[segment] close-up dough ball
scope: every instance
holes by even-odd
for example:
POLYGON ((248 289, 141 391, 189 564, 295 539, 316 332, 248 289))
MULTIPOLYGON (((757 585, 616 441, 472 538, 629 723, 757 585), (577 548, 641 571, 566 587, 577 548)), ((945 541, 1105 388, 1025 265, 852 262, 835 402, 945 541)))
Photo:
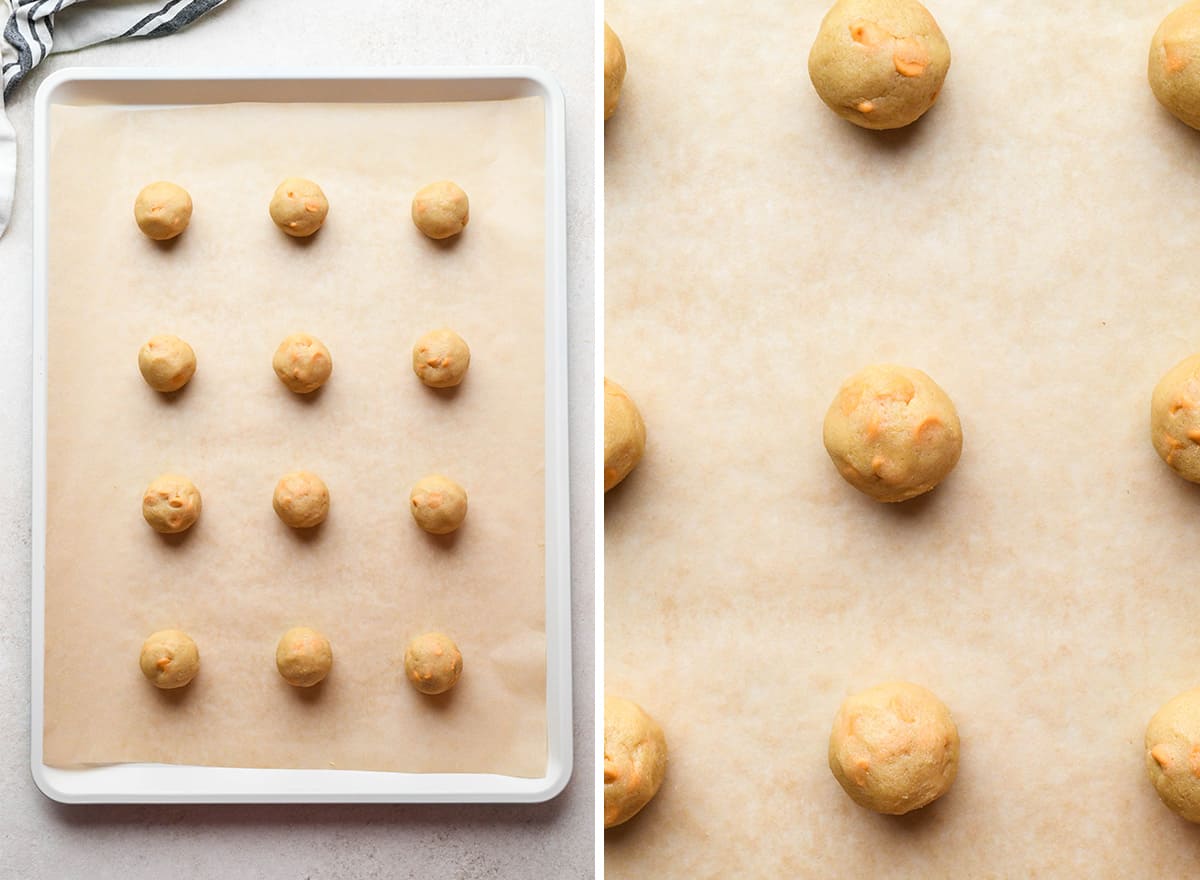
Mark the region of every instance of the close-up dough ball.
POLYGON ((439 181, 427 185, 418 191, 413 198, 411 209, 412 220, 419 230, 430 238, 438 240, 448 238, 461 233, 469 221, 469 200, 465 191, 452 181, 439 181))
POLYGON ((914 122, 933 105, 941 90, 950 65, 950 49, 933 16, 916 0, 838 0, 825 16, 809 56, 809 75, 820 98, 839 116, 859 126, 876 130, 900 128, 914 122))
POLYGON ((283 232, 294 237, 309 237, 323 225, 329 210, 329 203, 320 186, 313 181, 298 177, 286 178, 276 189, 269 204, 270 217, 283 232))
POLYGON ((623 387, 605 377, 604 384, 604 492, 608 491, 626 478, 643 457, 646 443, 646 428, 640 412, 623 387))
POLYGON ((1191 0, 1168 14, 1153 36, 1148 59, 1148 79, 1155 97, 1171 113, 1190 127, 1200 129, 1200 0, 1191 0))
POLYGON ((1157 453, 1178 475, 1192 482, 1200 482, 1200 354, 1195 354, 1176 364, 1160 380, 1154 389, 1151 400, 1151 439, 1157 453))
POLYGON ((202 504, 200 492, 191 480, 178 474, 167 473, 159 476, 148 485, 143 494, 142 510, 145 520, 155 531, 166 534, 183 532, 192 526, 200 516, 202 504))
POLYGON ((869 366, 849 378, 839 390, 826 415, 823 430, 825 446, 836 468, 851 485, 880 502, 901 502, 930 491, 948 475, 958 461, 962 447, 962 430, 956 410, 948 395, 923 371, 906 367, 886 364, 869 366))
POLYGON ((637 704, 624 698, 606 695, 604 709, 603 783, 604 791, 604 827, 609 828, 626 822, 643 809, 657 793, 665 776, 667 761, 667 746, 663 732, 658 723, 637 704))
POLYGON ((604 26, 604 120, 609 119, 616 111, 627 70, 627 62, 623 46, 618 36, 605 21, 604 26))
POLYGON ((445 388, 457 386, 462 382, 470 363, 470 351, 466 342, 453 330, 442 328, 425 333, 414 345, 412 352, 413 373, 427 386, 433 388, 445 388))
POLYGON ((330 353, 321 341, 315 337, 304 333, 288 335, 280 344, 273 357, 272 365, 280 381, 292 391, 299 394, 311 393, 323 385, 331 375, 333 365, 330 353))
POLYGON ((1148 775, 1160 798, 1171 810, 1190 822, 1200 823, 1200 687, 1178 695, 1162 706, 1148 724, 1145 737, 1145 758, 1148 775))
POLYGON ((142 232, 149 238, 160 241, 172 239, 180 235, 188 226, 193 210, 192 198, 185 189, 171 182, 159 181, 148 185, 141 190, 135 200, 134 211, 135 221, 142 232))
POLYGON ((414 485, 410 494, 410 508, 414 519, 421 528, 433 534, 442 535, 455 531, 464 521, 468 507, 467 493, 460 484, 440 474, 433 474, 423 478, 414 485))
POLYGON ((185 686, 193 680, 199 669, 199 653, 195 642, 184 632, 172 629, 155 632, 145 640, 140 651, 139 666, 144 676, 159 689, 172 689, 185 686))
POLYGON ((828 758, 831 771, 846 792, 858 805, 884 814, 899 815, 921 808, 948 792, 957 774, 959 745, 957 729, 946 706, 930 691, 909 682, 892 682, 869 689, 846 699, 837 713, 830 738, 828 758))
POLYGON ((330 642, 324 635, 308 627, 295 627, 285 632, 278 642, 276 650, 276 664, 279 673, 288 684, 298 687, 311 687, 324 680, 332 667, 333 657, 330 642))
POLYGON ((432 695, 444 693, 454 687, 462 673, 463 661, 461 653, 451 637, 439 632, 430 632, 413 638, 406 648, 404 660, 406 676, 414 688, 423 694, 432 695))
POLYGON ((138 362, 140 371, 147 384, 157 392, 173 392, 183 387, 194 375, 196 368, 196 359, 194 351, 188 343, 174 335, 165 334, 154 336, 139 349, 138 362))
POLYGON ((315 527, 325 520, 329 512, 330 498, 327 486, 317 475, 307 471, 295 471, 284 475, 278 482, 275 488, 273 498, 273 507, 276 513, 285 524, 293 528, 304 529, 315 527))

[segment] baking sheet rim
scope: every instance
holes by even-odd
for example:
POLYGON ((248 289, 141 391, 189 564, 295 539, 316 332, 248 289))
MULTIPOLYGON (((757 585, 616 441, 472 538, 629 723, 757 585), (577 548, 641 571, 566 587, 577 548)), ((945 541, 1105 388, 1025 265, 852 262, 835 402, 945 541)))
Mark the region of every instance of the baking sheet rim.
MULTIPOLYGON (((217 72, 182 69, 67 68, 50 75, 39 88, 35 101, 33 300, 31 662, 31 770, 36 785, 47 797, 63 803, 376 802, 540 802, 553 798, 566 786, 573 766, 569 529, 565 235, 565 144, 563 95, 556 81, 540 68, 516 66, 307 70, 234 68, 217 72), (339 101, 349 103, 365 99, 352 93, 355 84, 411 89, 417 96, 398 94, 391 101, 463 101, 541 96, 545 106, 546 191, 545 320, 546 387, 545 392, 545 584, 547 763, 543 776, 528 778, 492 774, 244 768, 136 763, 77 769, 52 768, 43 762, 45 608, 48 297, 47 293, 49 132, 51 106, 82 103, 72 99, 72 89, 98 83, 113 92, 152 85, 182 88, 204 83, 228 91, 220 101, 173 100, 166 107, 281 99, 254 94, 254 88, 338 82, 339 101)), ((298 103, 320 100, 297 92, 298 103)), ((129 105, 163 106, 133 99, 129 105)))

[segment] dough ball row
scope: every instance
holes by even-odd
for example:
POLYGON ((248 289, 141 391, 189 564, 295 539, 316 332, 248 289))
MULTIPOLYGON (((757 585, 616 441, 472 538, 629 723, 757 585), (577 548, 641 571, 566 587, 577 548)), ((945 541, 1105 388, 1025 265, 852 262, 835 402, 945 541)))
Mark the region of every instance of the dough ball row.
MULTIPOLYGON (((188 477, 174 473, 165 473, 154 479, 142 494, 142 511, 144 519, 151 528, 162 534, 178 534, 191 528, 200 517, 202 502, 200 491, 188 477)), ((456 531, 465 520, 468 508, 467 491, 458 483, 442 474, 431 474, 417 481, 410 491, 410 511, 416 524, 430 534, 443 535, 456 531)), ((312 529, 326 520, 330 505, 330 493, 324 481, 314 473, 301 470, 285 474, 277 483, 272 498, 273 509, 282 522, 294 529, 312 529)))
MULTIPOLYGON (((902 815, 931 804, 950 790, 958 774, 960 742, 956 726, 945 703, 927 689, 909 682, 889 682, 848 697, 836 713, 828 743, 828 764, 832 774, 848 796, 859 806, 883 814, 902 815)), ((627 822, 651 801, 661 787, 667 767, 667 745, 661 726, 636 703, 614 696, 606 696, 604 722, 604 828, 627 822)), ((1150 781, 1163 803, 1183 819, 1200 824, 1200 690, 1199 686, 1168 700, 1150 720, 1145 732, 1145 766, 1150 781)))
MULTIPOLYGON (((823 18, 809 55, 808 68, 812 85, 823 102, 838 116, 858 126, 876 130, 898 129, 913 123, 933 106, 942 90, 951 62, 949 43, 931 13, 918 0, 837 0, 823 18)), ((1167 15, 1151 39, 1147 75, 1152 92, 1163 107, 1187 125, 1200 130, 1200 0, 1190 0, 1167 15)), ((622 43, 606 22, 604 26, 604 119, 611 117, 617 108, 627 71, 627 61, 622 43)))
MULTIPOLYGON (((928 374, 910 367, 884 364, 868 366, 844 381, 825 415, 822 440, 833 463, 843 478, 862 493, 882 502, 903 502, 931 491, 952 472, 962 452, 963 434, 956 408, 944 390, 928 374)), ((1151 394, 1150 430, 1153 447, 1167 465, 1186 480, 1200 484, 1200 352, 1183 359, 1163 375, 1151 394)), ((606 492, 626 478, 643 458, 646 444, 646 427, 640 411, 622 387, 604 378, 604 488, 606 492)))
MULTIPOLYGON (((412 347, 412 370, 419 380, 429 388, 442 389, 458 386, 464 379, 470 363, 470 350, 465 340, 450 328, 441 328, 426 332, 412 347)), ((332 375, 333 361, 328 349, 317 337, 304 333, 288 335, 280 344, 272 356, 272 368, 281 382, 296 394, 309 394, 323 386, 332 375)), ((147 341, 138 352, 138 367, 145 381, 153 390, 165 393, 177 391, 189 382, 196 372, 197 362, 195 351, 187 342, 174 335, 160 334, 147 341)))
MULTIPOLYGON (((271 220, 287 235, 299 238, 311 236, 323 226, 330 209, 329 201, 319 184, 305 178, 289 177, 280 183, 270 199, 268 210, 271 220)), ((192 196, 182 187, 170 181, 157 181, 146 186, 138 193, 134 205, 134 218, 141 232, 157 242, 176 238, 188 228, 193 211, 192 196)), ((469 222, 469 200, 465 191, 454 182, 444 180, 425 185, 414 195, 411 205, 411 215, 414 225, 429 238, 440 240, 460 234, 469 222)))
MULTIPOLYGON (((433 695, 444 693, 454 687, 462 673, 463 659, 459 648, 449 636, 440 632, 429 632, 417 636, 408 643, 404 656, 405 676, 413 688, 422 694, 433 695)), ((187 686, 200 670, 200 655, 195 641, 183 631, 171 629, 155 632, 144 641, 139 655, 139 666, 145 678, 158 689, 173 689, 187 686)), ((274 651, 278 674, 291 686, 305 688, 312 687, 323 681, 332 669, 333 653, 329 639, 310 627, 293 627, 281 636, 274 651)))

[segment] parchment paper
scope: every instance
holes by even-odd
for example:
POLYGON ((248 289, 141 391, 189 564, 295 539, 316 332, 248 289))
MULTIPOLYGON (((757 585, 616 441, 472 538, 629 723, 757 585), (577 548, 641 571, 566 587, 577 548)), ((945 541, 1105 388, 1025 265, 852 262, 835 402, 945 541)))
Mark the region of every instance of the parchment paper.
POLYGON ((232 105, 166 110, 55 107, 51 202, 45 760, 54 765, 149 761, 227 766, 485 772, 535 777, 545 766, 543 355, 544 229, 543 107, 537 98, 501 102, 411 105, 232 105), (449 632, 464 653, 464 675, 453 692, 433 699, 417 694, 403 677, 403 653, 408 638, 431 628, 449 632), (190 475, 203 495, 202 519, 180 538, 163 538, 141 521, 140 494, 154 475, 169 470, 190 475), (191 687, 159 693, 137 671, 139 644, 150 632, 167 627, 183 628, 198 643, 203 667, 191 687), (457 393, 427 390, 411 372, 411 345, 425 329, 452 325, 472 346, 472 367, 457 393), (458 534, 436 539, 417 528, 407 509, 411 484, 429 472, 446 472, 468 488, 471 512, 458 534), (318 180, 332 204, 326 226, 310 240, 290 240, 271 224, 266 207, 277 183, 290 174, 318 180), (422 237, 409 219, 411 196, 424 182, 455 179, 471 198, 471 224, 460 238, 441 245, 422 237), (137 232, 131 206, 141 185, 170 179, 189 189, 196 207, 190 227, 174 244, 155 244, 137 232), (274 376, 270 359, 280 340, 295 330, 314 333, 329 347, 335 367, 328 385, 310 397, 293 396, 274 376), (310 625, 330 637, 336 662, 328 679, 312 690, 292 689, 274 670, 275 643, 293 625, 310 625), (270 499, 279 476, 299 467, 321 474, 332 492, 330 516, 314 535, 289 530, 274 515, 270 499), (186 389, 165 398, 146 387, 137 369, 137 350, 150 335, 166 332, 184 337, 197 352, 198 372, 186 389))
POLYGON ((871 134, 836 118, 813 93, 805 64, 826 0, 772 3, 610 0, 605 14, 627 48, 629 72, 621 107, 606 126, 606 374, 624 385, 645 414, 649 447, 640 469, 606 497, 606 689, 639 701, 662 722, 671 748, 665 787, 640 817, 605 837, 609 878, 804 877, 1184 877, 1197 870, 1200 832, 1161 806, 1142 765, 1144 726, 1163 701, 1200 682, 1200 594, 1194 581, 1200 490, 1170 473, 1149 444, 1149 393, 1167 368, 1200 347, 1195 308, 1200 202, 1200 136, 1160 110, 1145 80, 1149 39, 1172 3, 930 2, 954 55, 940 102, 910 130, 871 134), (886 360, 926 369, 958 404, 965 446, 957 471, 925 500, 884 507, 859 494, 838 476, 821 443, 822 418, 841 381, 863 365, 886 360), (962 734, 960 777, 944 800, 903 820, 873 815, 852 804, 829 773, 826 752, 833 716, 845 695, 896 677, 924 683, 949 705, 962 734))

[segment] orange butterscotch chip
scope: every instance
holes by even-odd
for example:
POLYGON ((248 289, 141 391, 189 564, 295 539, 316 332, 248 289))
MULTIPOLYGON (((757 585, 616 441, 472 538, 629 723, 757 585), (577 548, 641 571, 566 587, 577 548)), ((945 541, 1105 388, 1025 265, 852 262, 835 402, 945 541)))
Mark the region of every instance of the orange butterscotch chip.
POLYGON ((923 74, 929 63, 929 57, 923 45, 917 40, 913 38, 905 38, 896 41, 893 53, 893 64, 897 72, 906 77, 917 77, 923 74))

